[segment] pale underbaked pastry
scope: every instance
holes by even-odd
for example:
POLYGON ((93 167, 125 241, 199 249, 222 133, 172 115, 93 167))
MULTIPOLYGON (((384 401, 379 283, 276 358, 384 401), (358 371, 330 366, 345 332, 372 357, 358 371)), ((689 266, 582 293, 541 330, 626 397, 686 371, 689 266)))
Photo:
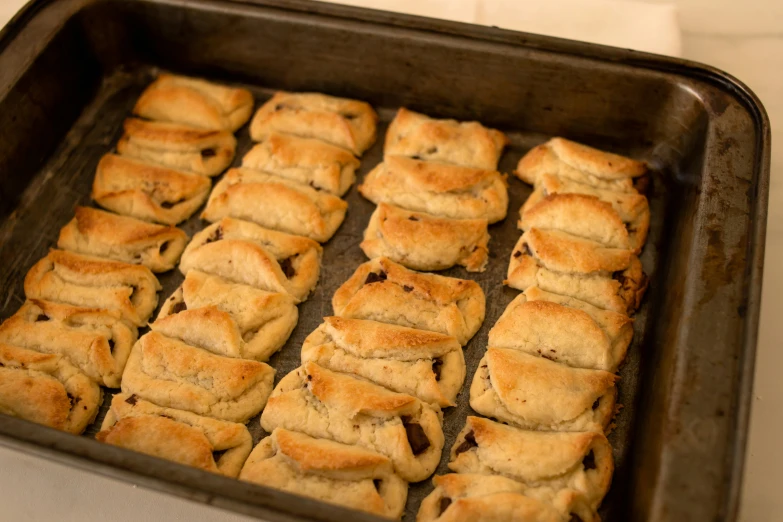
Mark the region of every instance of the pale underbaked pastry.
POLYGON ((600 308, 626 314, 632 313, 638 308, 647 285, 647 279, 637 256, 626 250, 606 248, 597 243, 579 238, 563 232, 531 228, 520 237, 511 254, 506 283, 513 288, 524 290, 532 286, 537 286, 546 291, 579 299, 600 308))
POLYGON ((124 121, 124 133, 117 144, 117 152, 121 155, 165 166, 174 169, 187 171, 206 176, 216 176, 225 170, 232 162, 236 149, 236 139, 229 130, 207 130, 174 123, 144 120, 135 118, 129 118, 124 121))
POLYGON ((611 445, 603 434, 594 432, 544 432, 523 430, 474 416, 468 416, 464 429, 458 434, 450 455, 449 468, 454 472, 494 475, 501 475, 523 483, 529 487, 546 487, 555 490, 570 489, 583 493, 593 509, 597 508, 610 486, 614 467, 611 445))
POLYGON ((144 265, 154 272, 164 272, 174 268, 187 243, 188 238, 184 231, 175 227, 159 225, 87 207, 76 207, 74 218, 60 230, 57 246, 61 249, 83 254, 97 256, 127 263, 144 265))
POLYGON ((141 219, 170 225, 174 225, 190 217, 205 201, 209 193, 211 182, 209 178, 200 175, 172 169, 113 154, 106 154, 99 162, 93 183, 91 196, 100 206, 117 213, 141 219))
POLYGON ((162 406, 189 411, 214 418, 236 422, 245 422, 262 410, 272 389, 275 370, 266 364, 255 361, 220 356, 152 331, 141 337, 132 350, 123 375, 122 390, 162 406))
POLYGON ((488 244, 490 237, 487 230, 488 224, 485 219, 456 220, 436 217, 428 214, 401 209, 381 202, 373 213, 364 234, 364 241, 359 245, 368 258, 386 257, 409 268, 427 271, 442 270, 457 265, 464 266, 469 272, 481 272, 485 270, 488 259, 488 244))
POLYGON ((333 440, 344 444, 355 445, 376 451, 390 458, 398 475, 410 482, 420 481, 433 473, 440 459, 444 441, 439 408, 427 404, 409 395, 393 392, 364 379, 324 369, 310 361, 284 377, 275 388, 261 417, 261 427, 268 432, 281 428, 304 433, 313 437, 333 440))
POLYGON ((254 101, 251 93, 246 89, 229 87, 200 79, 163 73, 144 90, 133 109, 134 114, 147 119, 185 124, 204 129, 236 131, 250 118, 254 101))
POLYGON ((233 478, 237 477, 252 447, 252 438, 247 428, 242 424, 213 419, 177 409, 161 407, 131 394, 118 393, 113 398, 96 440, 233 478))
POLYGON ((583 301, 546 292, 533 285, 512 301, 489 332, 488 346, 515 349, 573 367, 603 370, 615 372, 625 356, 633 335, 633 320, 622 314, 597 308, 583 301))
POLYGON ((183 311, 209 307, 213 307, 229 314, 239 329, 244 345, 242 357, 264 362, 284 345, 297 323, 298 313, 295 299, 288 294, 267 292, 244 285, 230 282, 222 278, 206 274, 197 270, 190 270, 181 286, 165 301, 158 316, 158 321, 183 311))
POLYGON ((161 288, 160 283, 147 267, 76 254, 60 250, 50 250, 49 254, 34 265, 26 275, 24 283, 25 293, 29 299, 39 299, 65 303, 79 306, 121 311, 123 319, 137 326, 144 326, 157 305, 157 293, 161 288))
POLYGON ((594 188, 621 192, 635 192, 634 179, 647 175, 648 170, 646 163, 603 151, 561 138, 552 138, 547 142, 532 149, 519 161, 515 175, 529 184, 536 184, 540 176, 546 174, 593 186, 594 188))
POLYGON ((495 170, 504 147, 510 142, 502 132, 484 127, 478 122, 460 122, 448 119, 435 119, 400 107, 387 132, 384 147, 384 156, 404 156, 427 161, 438 161, 480 169, 495 170))
POLYGON ((527 429, 550 431, 591 431, 604 432, 615 412, 616 389, 614 384, 618 377, 606 371, 572 368, 516 350, 489 347, 480 362, 470 388, 470 405, 477 413, 527 429))
POLYGON ((466 370, 461 346, 454 337, 442 334, 371 321, 326 316, 323 323, 305 339, 301 349, 301 358, 303 363, 310 361, 330 370, 357 375, 394 391, 412 395, 425 402, 436 404, 442 407, 454 406, 457 394, 464 383, 466 370))
POLYGON ((508 197, 506 176, 494 170, 479 169, 432 161, 423 161, 401 156, 386 156, 384 161, 367 174, 358 189, 363 196, 377 204, 385 202, 407 209, 455 219, 485 219, 490 223, 501 221, 507 215, 508 197))
POLYGON ((224 218, 197 233, 184 251, 179 269, 185 275, 193 268, 268 291, 289 293, 299 301, 304 300, 316 286, 320 275, 321 246, 314 240, 267 229, 251 222, 230 218, 224 218))
POLYGON ((479 285, 473 281, 411 271, 382 256, 359 266, 354 273, 334 294, 332 304, 335 315, 350 318, 371 320, 442 333, 453 336, 464 346, 480 328, 485 316, 485 296, 479 285))
POLYGON ((122 320, 119 311, 83 308, 40 300, 30 299, 15 314, 0 325, 0 341, 41 352, 62 355, 88 377, 98 383, 111 388, 119 388, 122 374, 132 347, 137 339, 138 333, 136 328, 122 320))
POLYGON ((267 228, 307 237, 323 243, 331 238, 345 218, 347 203, 336 196, 318 191, 307 185, 276 176, 244 168, 230 169, 221 181, 217 183, 202 214, 203 219, 214 222, 225 217, 231 217, 247 220, 267 228))
POLYGON ((239 479, 251 482, 392 519, 399 519, 404 509, 408 490, 407 483, 394 473, 390 460, 381 454, 358 447, 338 443, 330 440, 318 439, 299 433, 278 428, 256 446, 242 469, 239 479))
POLYGON ((284 133, 306 138, 315 138, 346 149, 359 156, 375 142, 376 134, 377 115, 370 105, 365 102, 315 93, 293 93, 280 91, 258 109, 250 125, 250 136, 255 141, 261 141, 274 133, 284 133))
POLYGON ((342 148, 317 139, 304 138, 273 132, 252 148, 242 159, 242 167, 263 171, 311 186, 317 190, 322 190, 341 197, 348 190, 355 180, 355 172, 360 164, 359 160, 350 152, 342 148))
POLYGON ((600 522, 599 516, 588 506, 583 495, 571 490, 554 491, 547 488, 527 488, 524 484, 502 476, 459 473, 433 477, 434 491, 422 500, 415 522, 507 522, 511 521, 528 522, 600 522))
POLYGON ((0 342, 0 413, 8 415, 79 435, 95 419, 102 401, 102 391, 100 386, 81 372, 64 357, 56 354, 46 354, 0 342))

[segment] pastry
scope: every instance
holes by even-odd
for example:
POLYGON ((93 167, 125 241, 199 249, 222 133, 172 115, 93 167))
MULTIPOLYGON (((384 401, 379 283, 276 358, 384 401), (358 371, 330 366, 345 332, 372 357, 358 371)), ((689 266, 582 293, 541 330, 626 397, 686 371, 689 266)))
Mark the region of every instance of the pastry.
POLYGON ((479 285, 473 281, 411 271, 388 259, 381 257, 367 262, 359 266, 354 273, 334 294, 332 304, 335 314, 342 317, 372 320, 452 335, 464 346, 480 328, 485 316, 485 296, 479 285))
POLYGON ((184 231, 172 226, 163 226, 87 207, 76 207, 74 218, 60 230, 57 246, 61 249, 87 255, 97 256, 127 263, 144 265, 154 272, 163 272, 173 269, 184 249, 188 239, 184 231))
POLYGON ((488 346, 515 349, 573 367, 602 370, 615 372, 624 358, 633 335, 633 320, 622 314, 600 309, 579 300, 545 292, 534 285, 515 298, 508 306, 489 333, 488 346))
POLYGON ((223 179, 216 185, 202 214, 203 219, 214 222, 226 217, 231 217, 247 220, 267 228, 307 237, 323 243, 334 234, 344 219, 348 204, 336 196, 318 191, 309 186, 272 175, 247 169, 230 169, 223 179))
POLYGON ((250 125, 250 136, 255 141, 262 141, 274 133, 289 134, 304 138, 314 138, 347 149, 358 157, 375 142, 376 134, 377 115, 370 105, 364 102, 314 93, 292 93, 280 91, 259 108, 254 116, 250 125))
POLYGON ((368 258, 386 257, 409 268, 427 271, 442 270, 457 265, 463 266, 470 272, 481 272, 485 270, 488 259, 488 247, 489 237, 486 219, 457 220, 437 217, 427 214, 404 210, 381 202, 374 212, 364 233, 364 241, 359 245, 368 258))
POLYGON ((148 268, 59 250, 50 250, 49 254, 34 265, 26 275, 24 283, 24 291, 28 298, 54 301, 78 306, 120 311, 124 319, 137 326, 144 326, 157 305, 157 293, 161 288, 160 284, 148 268))
POLYGON ((46 354, 10 345, 0 342, 0 413, 1 413, 79 435, 94 420, 102 401, 102 392, 100 387, 69 362, 67 358, 56 354, 46 354))
POLYGON ((317 242, 307 238, 266 229, 253 223, 231 218, 224 218, 194 235, 193 239, 184 251, 179 269, 184 275, 194 268, 265 290, 288 293, 298 300, 304 300, 316 286, 319 278, 322 249, 317 242))
POLYGON ((119 214, 164 224, 174 225, 189 218, 206 201, 211 184, 209 178, 202 176, 142 162, 138 160, 107 153, 99 162, 93 184, 91 197, 102 207, 119 214))
POLYGON ((241 357, 264 362, 284 345, 297 323, 298 313, 295 300, 290 294, 265 292, 242 284, 231 283, 219 277, 206 274, 197 270, 190 270, 181 286, 164 303, 158 317, 158 321, 183 311, 209 307, 213 307, 229 314, 239 329, 244 344, 241 357))
POLYGON ((531 228, 521 236, 511 254, 506 284, 521 291, 536 285, 546 291, 571 297, 587 302, 600 308, 626 314, 634 312, 638 307, 647 285, 647 278, 644 274, 639 259, 628 250, 606 248, 597 243, 557 231, 550 231, 531 228))
POLYGON ((252 438, 247 428, 241 424, 213 419, 177 409, 161 407, 130 394, 119 393, 114 396, 100 431, 95 440, 230 477, 236 478, 252 447, 252 438))
POLYGON ((510 142, 502 132, 484 127, 478 122, 462 122, 446 119, 435 119, 400 107, 387 132, 384 147, 384 156, 404 156, 419 160, 438 161, 480 169, 495 170, 504 147, 510 142))
POLYGON ((303 434, 278 428, 256 446, 241 471, 240 479, 349 508, 363 511, 387 518, 399 519, 403 512, 407 495, 407 483, 396 475, 388 458, 376 452, 323 439, 316 439, 303 434))
POLYGON ((130 117, 124 121, 124 134, 117 143, 117 152, 121 155, 138 159, 142 161, 159 164, 174 169, 187 171, 206 176, 215 176, 223 172, 232 162, 236 149, 236 139, 229 130, 207 130, 174 123, 144 120, 130 117))
POLYGON ((188 345, 204 349, 214 354, 237 358, 251 358, 245 356, 245 344, 241 332, 236 323, 228 313, 220 310, 213 305, 189 310, 183 310, 179 312, 157 320, 149 325, 150 329, 172 339, 181 341, 188 345))
POLYGON ((305 339, 301 349, 302 363, 312 361, 325 368, 339 372, 354 374, 394 391, 412 395, 425 402, 436 404, 441 407, 454 406, 457 395, 465 379, 465 364, 461 346, 454 337, 442 334, 371 321, 326 316, 323 323, 305 339))
POLYGON ((162 406, 189 411, 218 419, 244 423, 262 410, 271 392, 275 370, 262 362, 220 356, 152 331, 141 337, 131 352, 122 381, 122 392, 138 395, 141 398, 162 406))
POLYGON ((122 374, 132 347, 137 339, 137 329, 122 320, 119 312, 78 307, 32 299, 26 302, 15 314, 0 325, 0 341, 40 352, 61 355, 65 357, 90 379, 111 388, 119 388, 122 374))
POLYGON ((505 219, 508 205, 507 177, 494 170, 485 170, 431 161, 423 161, 401 156, 388 156, 367 175, 358 189, 363 196, 377 204, 383 202, 414 211, 418 211, 453 219, 485 219, 491 224, 505 219))
POLYGON ((468 416, 465 427, 458 435, 451 452, 449 468, 458 473, 501 475, 522 483, 529 487, 546 487, 554 490, 571 489, 583 494, 593 509, 597 508, 610 486, 614 467, 611 446, 603 434, 592 432, 543 432, 522 430, 475 416, 468 416))
POLYGON ((137 101, 133 110, 134 114, 147 119, 179 123, 205 129, 235 131, 249 119, 253 109, 253 95, 246 89, 229 87, 200 79, 163 73, 159 75, 155 81, 147 87, 137 101))
POLYGON ((527 429, 550 431, 605 431, 614 413, 616 390, 614 384, 618 377, 611 373, 599 370, 575 369, 515 350, 489 347, 480 362, 470 388, 470 405, 477 413, 527 429))
POLYGON ((322 190, 340 197, 348 190, 355 180, 355 172, 360 164, 359 160, 350 152, 342 148, 317 139, 304 138, 274 132, 263 138, 242 158, 242 167, 263 171, 294 181, 308 185, 317 190, 322 190))
POLYGON ((439 410, 409 395, 392 392, 363 379, 327 370, 311 362, 307 362, 301 367, 291 372, 278 383, 261 417, 261 427, 268 432, 281 428, 304 433, 312 437, 327 439, 376 451, 390 458, 398 475, 410 482, 421 481, 434 471, 440 459, 444 441, 439 410))

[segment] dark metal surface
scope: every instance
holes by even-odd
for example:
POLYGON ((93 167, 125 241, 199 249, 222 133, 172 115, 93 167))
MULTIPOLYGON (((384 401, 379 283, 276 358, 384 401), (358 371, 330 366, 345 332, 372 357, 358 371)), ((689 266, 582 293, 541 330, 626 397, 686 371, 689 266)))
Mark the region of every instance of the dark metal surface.
MULTIPOLYGON (((619 381, 621 409, 611 436, 618 471, 600 514, 608 521, 730 520, 735 517, 744 451, 757 326, 769 164, 769 124, 759 102, 743 86, 720 72, 677 60, 506 31, 298 1, 139 1, 44 0, 32 3, 0 35, 0 319, 13 314, 23 301, 23 275, 56 241, 58 230, 71 218, 76 204, 89 204, 89 190, 97 160, 117 143, 123 119, 158 68, 246 85, 262 102, 275 88, 318 91, 364 99, 380 109, 382 137, 395 108, 404 105, 436 116, 477 119, 508 132, 513 144, 501 159, 501 170, 509 173, 526 149, 552 135, 561 135, 650 161, 655 168, 651 197, 652 227, 642 258, 651 288, 636 319, 634 341, 619 381)), ((103 445, 91 440, 99 423, 79 438, 0 415, 0 442, 171 493, 271 520, 346 520, 346 511, 103 445)), ((465 351, 469 377, 455 407, 445 413, 446 448, 438 473, 446 472, 447 453, 469 410, 467 387, 486 346, 487 332, 517 292, 501 286, 511 250, 519 235, 516 213, 531 189, 511 178, 509 217, 491 228, 490 263, 486 273, 475 275, 456 268, 445 274, 477 280, 487 295, 487 319, 465 351)), ((349 211, 345 223, 325 248, 322 278, 314 295, 300 307, 300 320, 289 342, 271 361, 279 379, 298 365, 301 342, 331 311, 330 296, 365 258, 358 246, 373 206, 353 189, 348 193, 349 211)), ((406 520, 412 520, 421 498, 432 489, 428 481, 411 486, 406 520)), ((382 158, 379 142, 363 157, 360 179, 382 158)), ((161 275, 164 299, 182 280, 178 272, 161 275)), ((238 161, 251 145, 245 127, 239 131, 238 161)), ((183 226, 191 234, 205 225, 194 217, 183 226)), ((256 441, 263 435, 255 418, 249 425, 256 441)))

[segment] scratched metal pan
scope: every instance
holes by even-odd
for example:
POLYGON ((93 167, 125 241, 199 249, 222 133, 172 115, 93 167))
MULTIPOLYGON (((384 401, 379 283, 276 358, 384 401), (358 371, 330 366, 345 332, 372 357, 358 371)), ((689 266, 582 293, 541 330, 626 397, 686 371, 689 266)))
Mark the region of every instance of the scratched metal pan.
MULTIPOLYGON (((71 217, 76 204, 89 204, 89 188, 97 160, 112 148, 136 97, 159 69, 248 86, 261 102, 275 89, 318 91, 365 100, 380 109, 382 137, 395 109, 402 105, 436 116, 478 120, 509 133, 512 144, 501 160, 501 171, 510 172, 525 150, 551 136, 561 135, 649 161, 653 166, 651 235, 641 258, 652 282, 635 324, 635 337, 619 383, 622 407, 610 436, 618 469, 600 514, 608 521, 676 521, 733 520, 736 514, 746 441, 759 308, 769 173, 770 129, 761 103, 746 87, 720 71, 680 60, 502 30, 301 1, 35 0, 0 33, 0 317, 11 316, 23 301, 22 279, 27 270, 55 244, 58 231, 71 217)), ((93 438, 98 421, 80 438, 0 415, 0 443, 204 503, 275 521, 370 519, 374 518, 97 443, 93 438)), ((483 327, 465 349, 469 377, 456 406, 445 413, 446 450, 437 473, 445 473, 448 451, 469 412, 467 386, 486 347, 487 332, 516 293, 502 286, 509 255, 519 235, 514 216, 531 189, 511 178, 509 217, 491 228, 491 256, 487 272, 475 275, 456 268, 446 273, 479 281, 487 296, 488 313, 483 327)), ((300 321, 289 342, 272 360, 278 379, 297 366, 301 342, 331 310, 330 297, 364 259, 358 244, 373 207, 352 189, 348 194, 349 215, 336 236, 325 246, 323 276, 314 295, 300 307, 300 321)), ((411 521, 422 498, 432 489, 429 481, 412 485, 405 519, 411 521)), ((363 157, 360 179, 382 158, 380 141, 363 157)), ((165 296, 179 284, 182 276, 173 272, 161 276, 165 296)), ((246 128, 239 130, 239 157, 251 146, 246 128)), ((205 225, 195 217, 183 225, 190 234, 205 225)), ((256 440, 263 436, 256 418, 249 425, 256 440)))

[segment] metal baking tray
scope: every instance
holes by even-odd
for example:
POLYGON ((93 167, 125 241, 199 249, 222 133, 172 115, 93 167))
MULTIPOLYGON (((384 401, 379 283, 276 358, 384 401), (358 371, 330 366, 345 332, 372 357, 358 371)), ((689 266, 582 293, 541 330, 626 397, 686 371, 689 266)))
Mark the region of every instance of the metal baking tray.
MULTIPOLYGON (((652 226, 642 259, 652 283, 635 323, 635 337, 619 382, 621 409, 610 437, 617 466, 612 488, 600 511, 605 521, 733 520, 736 516, 746 440, 758 322, 769 175, 770 127, 761 103, 745 86, 720 71, 681 60, 496 29, 296 0, 33 0, 0 34, 0 320, 9 316, 23 303, 22 281, 26 272, 52 245, 77 204, 89 204, 89 190, 98 159, 112 148, 136 97, 160 69, 246 86, 262 101, 275 89, 319 91, 368 101, 381 112, 380 141, 363 157, 359 180, 381 159, 384 130, 397 107, 404 106, 440 117, 477 120, 508 132, 512 142, 499 167, 509 173, 526 150, 550 136, 560 135, 649 161, 654 168, 651 194, 652 226)), ((0 415, 1 444, 198 501, 273 521, 375 519, 364 515, 98 443, 92 439, 106 407, 86 436, 77 437, 0 415)), ((491 259, 486 273, 470 275, 458 268, 445 273, 478 281, 487 295, 487 321, 465 349, 469 375, 456 407, 445 412, 446 447, 437 473, 447 472, 448 451, 469 412, 467 387, 486 346, 488 331, 517 292, 502 286, 511 249, 519 236, 516 213, 531 189, 512 177, 508 219, 491 227, 491 259)), ((300 307, 300 321, 287 345, 271 360, 279 379, 298 365, 301 342, 331 311, 331 294, 365 259, 358 246, 373 206, 353 189, 346 195, 350 205, 346 221, 325 248, 322 277, 314 295, 300 307)), ((412 521, 421 499, 432 489, 429 481, 411 485, 406 520, 412 521)), ((182 281, 179 273, 162 274, 162 300, 182 281)), ((239 131, 238 161, 250 145, 246 127, 239 131)), ((183 225, 189 234, 205 226, 196 216, 183 225)), ((263 435, 256 418, 249 425, 256 441, 263 435)))

